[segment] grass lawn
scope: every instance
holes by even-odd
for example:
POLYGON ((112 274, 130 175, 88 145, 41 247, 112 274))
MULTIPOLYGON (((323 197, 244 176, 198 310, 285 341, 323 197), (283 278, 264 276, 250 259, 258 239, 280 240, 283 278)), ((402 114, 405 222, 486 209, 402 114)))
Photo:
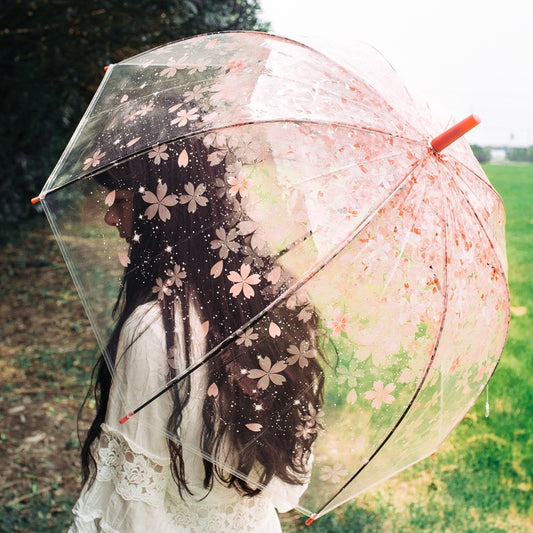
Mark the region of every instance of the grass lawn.
MULTIPOLYGON (((485 171, 504 201, 507 214, 506 235, 512 310, 511 323, 508 340, 500 363, 489 385, 490 417, 485 416, 485 393, 479 400, 463 421, 434 456, 417 464, 364 494, 357 500, 318 520, 311 528, 320 533, 420 532, 445 533, 505 533, 533 531, 533 283, 532 279, 533 249, 533 165, 502 165, 486 165, 485 171)), ((286 531, 298 531, 302 526, 292 527, 288 523, 286 531)))
MULTIPOLYGON (((284 532, 313 531, 321 533, 394 532, 507 533, 533 531, 533 350, 532 331, 533 287, 530 274, 533 259, 533 165, 488 165, 484 169, 503 198, 507 212, 507 243, 512 306, 512 317, 509 338, 500 364, 490 384, 490 418, 485 418, 485 395, 481 398, 437 453, 362 495, 355 501, 318 520, 308 530, 299 516, 283 516, 284 532)), ((43 219, 37 229, 24 231, 0 250, 0 309, 4 318, 0 323, 0 470, 3 476, 0 486, 2 509, 0 513, 0 532, 64 532, 70 520, 70 509, 78 493, 78 454, 75 417, 87 386, 90 367, 94 357, 93 336, 50 232, 43 219)))

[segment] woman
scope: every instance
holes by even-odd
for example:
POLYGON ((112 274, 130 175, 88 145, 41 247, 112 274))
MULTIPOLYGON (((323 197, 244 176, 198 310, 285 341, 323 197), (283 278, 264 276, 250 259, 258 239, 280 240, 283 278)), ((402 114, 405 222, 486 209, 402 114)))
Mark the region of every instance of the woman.
POLYGON ((94 389, 98 411, 82 448, 84 487, 74 510, 75 519, 70 531, 156 532, 281 532, 275 508, 284 513, 295 506, 311 474, 312 446, 320 429, 323 380, 317 336, 317 317, 303 295, 281 302, 259 319, 260 312, 291 285, 291 277, 278 262, 279 256, 267 248, 251 215, 253 210, 242 174, 244 166, 227 145, 224 158, 209 158, 209 135, 162 145, 96 178, 108 189, 106 223, 113 225, 131 246, 116 310, 118 317, 107 350, 114 370, 112 374, 101 357, 94 389), (219 345, 236 332, 238 336, 193 373, 120 426, 118 419, 219 345))

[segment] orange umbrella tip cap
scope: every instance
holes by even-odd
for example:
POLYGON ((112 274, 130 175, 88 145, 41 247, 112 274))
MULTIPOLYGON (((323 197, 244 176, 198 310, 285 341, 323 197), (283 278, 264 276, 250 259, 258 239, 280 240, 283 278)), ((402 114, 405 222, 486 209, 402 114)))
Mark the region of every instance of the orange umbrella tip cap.
POLYGON ((125 415, 125 416, 120 419, 120 424, 123 424, 129 420, 134 414, 134 412, 132 411, 131 411, 125 415))
POLYGON ((317 513, 313 514, 306 520, 305 524, 306 526, 310 526, 315 520, 317 517, 317 513))
POLYGON ((43 199, 44 199, 44 195, 40 195, 36 197, 35 197, 30 200, 31 204, 34 205, 38 203, 43 199))
POLYGON ((481 122, 480 118, 476 115, 472 114, 447 130, 438 136, 431 140, 430 145, 436 152, 440 152, 445 148, 467 133, 481 122))

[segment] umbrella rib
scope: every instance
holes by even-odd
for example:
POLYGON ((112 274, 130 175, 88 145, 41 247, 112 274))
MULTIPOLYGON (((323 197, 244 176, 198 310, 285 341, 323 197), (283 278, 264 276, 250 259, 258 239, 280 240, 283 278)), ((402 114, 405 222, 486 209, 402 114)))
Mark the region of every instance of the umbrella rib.
MULTIPOLYGON (((155 144, 167 143, 171 144, 175 142, 193 137, 230 129, 255 125, 266 125, 282 123, 307 124, 323 126, 331 126, 331 122, 324 120, 317 120, 297 118, 274 118, 266 120, 251 120, 243 122, 237 122, 221 126, 215 126, 207 129, 194 131, 190 132, 185 135, 177 135, 169 139, 159 141, 155 144)), ((127 154, 106 164, 99 168, 76 177, 54 188, 51 187, 50 178, 45 184, 41 193, 44 197, 47 195, 58 191, 73 183, 93 177, 133 158, 139 157, 152 150, 152 145, 133 153, 127 154)), ((344 128, 381 135, 388 137, 402 139, 409 142, 420 143, 421 140, 406 136, 364 126, 360 126, 344 122, 336 122, 335 127, 344 128)))
POLYGON ((381 202, 379 206, 363 220, 334 250, 317 265, 305 274, 300 280, 290 287, 276 298, 260 312, 249 320, 208 352, 194 364, 182 373, 176 376, 150 398, 131 411, 121 418, 120 423, 123 423, 161 396, 170 389, 185 379, 232 343, 238 338, 239 334, 255 324, 265 315, 295 293, 317 274, 331 261, 345 249, 353 240, 370 222, 384 205, 400 190, 404 183, 414 171, 423 162, 423 158, 414 164, 413 166, 399 182, 395 189, 381 202))
POLYGON ((445 274, 443 296, 444 294, 443 307, 443 313, 440 323, 438 335, 431 354, 423 374, 415 391, 411 399, 392 429, 389 432, 381 443, 371 455, 357 471, 339 488, 335 494, 328 499, 312 516, 313 520, 319 517, 323 510, 342 493, 343 490, 348 487, 351 483, 372 461, 392 437, 409 413, 412 406, 419 395, 426 381, 430 371, 433 365, 440 342, 447 314, 447 306, 448 300, 447 287, 448 269, 447 262, 448 258, 447 235, 446 224, 443 225, 445 240, 444 238, 445 247, 444 256, 445 274))

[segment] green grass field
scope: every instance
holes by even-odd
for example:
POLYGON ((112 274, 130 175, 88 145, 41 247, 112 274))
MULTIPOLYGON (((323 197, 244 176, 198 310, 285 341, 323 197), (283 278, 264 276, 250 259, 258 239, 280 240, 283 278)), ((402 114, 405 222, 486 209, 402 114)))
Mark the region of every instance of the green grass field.
MULTIPOLYGON (((512 316, 508 340, 500 363, 489 385, 490 417, 485 416, 485 393, 436 454, 364 494, 357 500, 318 520, 310 529, 322 533, 418 532, 447 533, 508 533, 533 531, 533 317, 533 283, 532 279, 533 243, 533 165, 502 165, 486 165, 485 171, 503 199, 507 214, 506 234, 511 296, 512 316)), ((287 524, 286 531, 299 531, 304 527, 287 524)))
MULTIPOLYGON (((533 283, 530 275, 533 253, 533 165, 487 165, 485 171, 503 198, 507 212, 507 244, 512 307, 512 318, 508 341, 500 364, 490 384, 490 418, 485 418, 485 395, 481 398, 436 454, 399 474, 317 521, 308 529, 296 515, 282 517, 285 533, 304 531, 323 533, 429 532, 434 533, 508 533, 533 531, 533 340, 533 283)), ((56 248, 52 238, 43 245, 42 236, 49 233, 43 221, 35 252, 26 251, 28 236, 22 230, 17 243, 4 251, 8 267, 2 274, 4 304, 11 306, 10 313, 24 324, 32 323, 35 328, 53 311, 42 311, 42 321, 28 303, 53 306, 56 338, 48 328, 46 335, 32 341, 8 321, 0 327, 1 338, 0 377, 3 382, 0 399, 0 420, 11 420, 12 426, 5 425, 0 432, 0 462, 3 448, 9 451, 2 466, 4 479, 0 484, 0 496, 3 502, 0 518, 0 531, 49 532, 65 531, 70 519, 70 509, 77 496, 78 452, 75 440, 75 414, 86 387, 92 353, 78 337, 84 332, 91 337, 61 258, 47 260, 44 253, 56 248), (46 432, 47 438, 30 447, 26 443, 46 432), (19 411, 21 405, 33 405, 33 410, 19 411), (45 276, 54 274, 55 285, 45 276), (31 388, 32 368, 36 373, 31 388), (35 315, 21 315, 23 310, 35 315), (87 362, 79 355, 86 353, 87 362)))

